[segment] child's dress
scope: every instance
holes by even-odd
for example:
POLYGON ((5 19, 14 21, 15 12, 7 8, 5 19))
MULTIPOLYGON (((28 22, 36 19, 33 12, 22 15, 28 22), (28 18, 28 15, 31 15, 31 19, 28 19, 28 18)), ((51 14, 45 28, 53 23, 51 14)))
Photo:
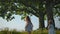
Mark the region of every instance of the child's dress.
POLYGON ((50 25, 49 25, 48 29, 49 27, 49 33, 47 34, 55 34, 54 26, 52 24, 50 25))
POLYGON ((25 28, 25 30, 29 32, 32 31, 33 26, 32 23, 28 23, 25 28))

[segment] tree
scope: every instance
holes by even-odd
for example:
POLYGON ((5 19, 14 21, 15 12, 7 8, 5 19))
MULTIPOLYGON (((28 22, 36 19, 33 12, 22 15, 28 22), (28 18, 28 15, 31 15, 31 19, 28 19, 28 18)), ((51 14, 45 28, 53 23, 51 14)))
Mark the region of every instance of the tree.
POLYGON ((47 14, 48 22, 50 19, 53 20, 53 25, 54 25, 54 20, 53 20, 53 11, 52 10, 55 5, 59 4, 59 2, 60 0, 48 0, 48 1, 47 0, 7 0, 6 2, 5 0, 0 0, 0 7, 2 8, 0 9, 0 15, 1 17, 5 18, 6 15, 7 18, 6 19, 9 20, 9 19, 13 19, 14 17, 11 17, 12 16, 12 14, 18 14, 18 15, 21 15, 22 14, 26 15, 26 12, 27 14, 32 14, 36 16, 39 18, 39 22, 40 22, 39 28, 43 28, 44 27, 44 15, 47 14), (47 7, 44 7, 44 5, 47 7), (51 2, 49 3, 49 2, 51 2), (51 4, 49 5, 49 4, 51 4), (49 10, 50 10, 50 11, 49 10), (49 11, 49 12, 48 12, 49 11), (51 14, 51 15, 50 14, 51 14))
MULTIPOLYGON (((53 29, 55 28, 55 23, 54 22, 53 15, 53 11, 52 10, 54 6, 55 5, 54 0, 53 1, 51 0, 46 0, 46 12, 48 20, 48 28, 50 24, 51 25, 49 22, 50 19, 53 26, 50 27, 54 27, 53 29), (48 13, 48 11, 49 11, 49 12, 48 13)), ((53 31, 53 33, 55 33, 54 30, 53 31)), ((49 31, 50 33, 51 34, 52 32, 49 31)), ((50 28, 47 29, 50 30, 50 28)), ((52 31, 52 30, 51 29, 51 31, 52 31)))
MULTIPOLYGON (((13 1, 12 0, 8 2, 8 1, 1 1, 2 6, 3 4, 6 4, 3 7, 6 8, 6 9, 3 9, 3 10, 7 10, 5 14, 9 11, 11 13, 8 14, 7 19, 12 19, 9 17, 12 16, 13 13, 14 13, 15 10, 15 13, 20 13, 21 12, 22 13, 22 11, 21 10, 23 10, 23 12, 25 11, 25 12, 27 12, 27 13, 31 13, 36 16, 35 16, 40 17, 39 19, 41 21, 41 23, 43 23, 42 26, 39 26, 42 27, 43 26, 44 27, 44 23, 42 22, 42 19, 41 18, 43 18, 44 17, 44 15, 42 15, 43 12, 42 11, 40 12, 39 8, 36 8, 36 7, 39 7, 39 2, 38 2, 39 0, 38 1, 33 1, 34 2, 28 1, 28 0, 26 1, 25 0, 16 0, 15 2, 14 0, 13 1), (20 4, 20 7, 22 4, 25 5, 23 6, 24 7, 24 9, 18 8, 17 5, 14 5, 14 3, 18 4, 17 3, 20 4), (30 3, 32 3, 32 5, 30 3), (37 6, 35 6, 37 4, 37 6), (9 6, 7 6, 8 4, 9 6), (7 6, 7 8, 5 6, 7 6), (35 2, 37 2, 35 3, 35 2), (41 16, 43 16, 41 17, 41 16), (27 2, 27 3, 26 3, 27 2), (29 3, 30 2, 30 3, 29 3), (25 6, 25 7, 24 6, 25 6), (8 7, 9 7, 9 8, 8 7), (8 9, 7 9, 8 8, 8 9), (21 10, 20 9, 21 9, 21 10), (29 12, 28 12, 29 11, 29 12), (41 15, 40 14, 41 14, 41 15), (40 19, 41 19, 41 20, 40 19)), ((40 8, 43 9, 40 7, 40 8)), ((40 3, 41 4, 41 3, 40 3)), ((42 5, 41 5, 42 6, 42 5)), ((4 11, 3 11, 4 12, 4 11)), ((14 18, 14 17, 13 17, 14 18)), ((44 20, 44 19, 43 19, 44 20)), ((40 25, 41 25, 41 24, 40 25)))

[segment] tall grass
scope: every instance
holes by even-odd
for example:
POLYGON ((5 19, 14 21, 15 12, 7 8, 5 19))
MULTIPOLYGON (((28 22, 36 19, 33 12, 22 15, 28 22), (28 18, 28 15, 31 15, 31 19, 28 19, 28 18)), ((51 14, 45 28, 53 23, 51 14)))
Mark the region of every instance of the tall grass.
MULTIPOLYGON (((7 31, 3 30, 5 31, 0 31, 0 34, 28 34, 28 32, 24 31, 23 32, 11 31, 7 31)), ((34 30, 36 31, 32 31, 32 34, 41 34, 41 30, 34 30)), ((43 30, 43 34, 48 34, 48 30, 44 29, 46 30, 43 30)), ((56 30, 56 34, 60 34, 60 30, 56 30)))

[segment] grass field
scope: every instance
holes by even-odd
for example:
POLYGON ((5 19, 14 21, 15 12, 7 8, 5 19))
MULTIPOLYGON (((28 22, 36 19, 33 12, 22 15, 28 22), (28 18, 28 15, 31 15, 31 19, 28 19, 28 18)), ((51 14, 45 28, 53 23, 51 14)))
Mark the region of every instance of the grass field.
MULTIPOLYGON (((21 32, 13 31, 0 31, 0 34, 29 34, 25 31, 21 32)), ((43 30, 43 32, 40 30, 36 30, 31 32, 33 33, 31 34, 41 34, 41 32, 44 34, 48 34, 48 30, 43 30)), ((56 30, 56 34, 60 34, 60 30, 56 30)))

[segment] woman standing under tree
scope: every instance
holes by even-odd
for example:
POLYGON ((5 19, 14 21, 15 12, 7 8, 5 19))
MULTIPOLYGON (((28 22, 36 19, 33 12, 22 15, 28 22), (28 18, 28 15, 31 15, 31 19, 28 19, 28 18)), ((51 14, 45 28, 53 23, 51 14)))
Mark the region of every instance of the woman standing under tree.
POLYGON ((25 30, 26 32, 27 30, 28 34, 31 34, 31 32, 33 28, 33 24, 32 24, 30 19, 29 16, 26 16, 25 19, 26 23, 25 30))
POLYGON ((49 27, 48 25, 49 33, 47 34, 55 34, 55 32, 53 24, 52 25, 53 21, 51 20, 49 20, 49 27))

